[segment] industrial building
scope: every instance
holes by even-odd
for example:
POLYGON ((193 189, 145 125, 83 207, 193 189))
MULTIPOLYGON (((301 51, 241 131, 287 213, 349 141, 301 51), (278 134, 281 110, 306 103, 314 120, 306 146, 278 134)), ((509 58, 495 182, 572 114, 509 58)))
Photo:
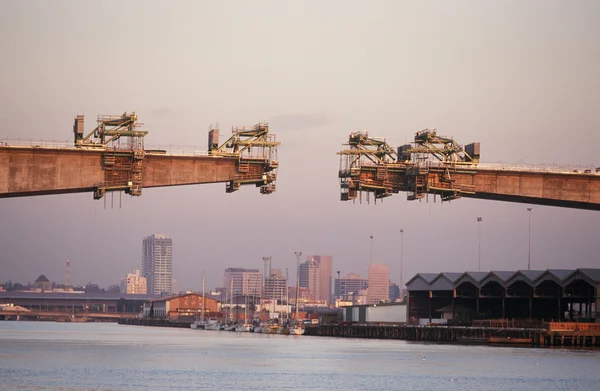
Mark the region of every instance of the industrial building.
POLYGON ((167 318, 173 321, 193 321, 197 318, 199 318, 204 314, 205 318, 213 316, 221 310, 219 301, 194 293, 187 293, 157 298, 144 303, 143 308, 143 316, 154 318, 167 318))
POLYGON ((143 303, 159 297, 155 295, 139 294, 113 293, 108 293, 100 292, 96 293, 74 292, 43 292, 21 291, 13 291, 11 292, 0 292, 0 304, 11 304, 32 310, 43 311, 84 312, 125 313, 140 313, 143 303))
POLYGON ((434 320, 439 319, 454 323, 466 323, 478 319, 518 319, 541 322, 556 321, 571 321, 600 322, 597 312, 600 305, 600 269, 550 270, 534 270, 449 273, 418 273, 406 283, 408 294, 408 318, 411 323, 425 318, 434 323, 445 323, 434 320))

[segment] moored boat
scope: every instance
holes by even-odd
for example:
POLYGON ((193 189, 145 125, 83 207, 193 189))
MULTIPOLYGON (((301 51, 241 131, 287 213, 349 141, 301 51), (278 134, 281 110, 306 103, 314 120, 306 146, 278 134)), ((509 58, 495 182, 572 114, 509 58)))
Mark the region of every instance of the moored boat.
POLYGON ((251 330, 251 325, 246 323, 244 324, 240 324, 235 327, 235 331, 238 332, 250 332, 251 330))

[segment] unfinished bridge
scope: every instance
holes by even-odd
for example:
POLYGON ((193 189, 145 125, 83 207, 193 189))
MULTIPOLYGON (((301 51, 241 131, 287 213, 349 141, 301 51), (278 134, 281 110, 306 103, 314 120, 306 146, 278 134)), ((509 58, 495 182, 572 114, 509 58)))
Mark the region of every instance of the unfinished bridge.
POLYGON ((376 201, 400 192, 406 192, 408 200, 428 199, 430 195, 433 200, 449 201, 464 197, 594 210, 600 210, 600 168, 567 170, 555 167, 543 167, 509 166, 480 163, 480 143, 473 143, 462 146, 451 138, 438 135, 436 129, 426 129, 415 133, 414 142, 400 146, 396 149, 386 143, 385 139, 369 137, 366 131, 352 133, 340 153, 339 175, 342 201, 361 199, 376 201))
POLYGON ((230 138, 219 144, 219 127, 211 128, 208 135, 208 150, 203 152, 181 153, 170 153, 166 150, 148 149, 144 148, 144 138, 148 132, 141 129, 136 113, 125 113, 119 116, 98 115, 95 128, 89 133, 84 132, 84 115, 76 116, 73 128, 74 141, 73 145, 44 143, 0 142, 0 198, 85 192, 93 192, 94 199, 100 199, 108 192, 123 192, 132 196, 140 196, 143 188, 225 182, 225 190, 229 193, 237 190, 243 185, 255 185, 263 195, 274 193, 278 165, 276 136, 270 133, 268 123, 259 123, 250 127, 234 127, 230 138))

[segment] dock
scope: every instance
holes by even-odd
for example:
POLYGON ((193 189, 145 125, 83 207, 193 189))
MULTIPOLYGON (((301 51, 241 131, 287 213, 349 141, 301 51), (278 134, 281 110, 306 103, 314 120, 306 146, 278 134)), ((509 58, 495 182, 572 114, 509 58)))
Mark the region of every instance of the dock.
POLYGON ((600 323, 550 322, 540 328, 488 327, 429 325, 389 324, 325 324, 307 328, 304 335, 350 338, 394 339, 409 341, 441 343, 472 344, 529 346, 538 347, 600 347, 600 323))

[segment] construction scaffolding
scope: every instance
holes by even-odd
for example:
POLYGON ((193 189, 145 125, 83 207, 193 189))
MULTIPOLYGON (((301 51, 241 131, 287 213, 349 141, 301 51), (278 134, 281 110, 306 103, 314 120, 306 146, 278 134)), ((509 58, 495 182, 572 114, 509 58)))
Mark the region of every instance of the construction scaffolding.
POLYGON ((135 112, 130 114, 126 112, 119 116, 107 115, 97 115, 97 127, 91 132, 84 136, 84 115, 76 115, 73 129, 75 146, 79 148, 88 149, 102 150, 102 166, 104 173, 104 180, 97 184, 94 194, 94 199, 101 199, 107 191, 123 191, 127 194, 134 196, 141 196, 143 173, 143 161, 145 156, 144 145, 144 137, 149 132, 136 129, 141 125, 137 121, 137 116, 135 112))
POLYGON ((473 193, 473 186, 455 184, 454 175, 459 171, 464 174, 469 166, 477 166, 480 155, 480 143, 474 143, 462 147, 451 138, 437 135, 436 129, 425 129, 416 133, 413 143, 403 145, 395 149, 388 144, 384 138, 370 138, 367 131, 351 133, 349 139, 340 152, 340 167, 339 171, 341 200, 345 201, 358 199, 362 201, 362 192, 366 192, 367 201, 369 201, 369 194, 373 193, 375 201, 389 196, 400 191, 406 191, 408 200, 422 199, 428 193, 440 196, 442 202, 455 199, 466 193, 473 193))
POLYGON ((209 132, 209 155, 216 156, 232 157, 237 158, 236 172, 233 179, 226 184, 226 193, 236 192, 242 184, 255 184, 260 190, 261 194, 272 194, 276 188, 275 184, 278 166, 277 153, 277 148, 280 143, 276 141, 276 135, 269 133, 269 123, 261 122, 251 127, 232 127, 232 136, 219 146, 219 127, 211 128, 209 132))

